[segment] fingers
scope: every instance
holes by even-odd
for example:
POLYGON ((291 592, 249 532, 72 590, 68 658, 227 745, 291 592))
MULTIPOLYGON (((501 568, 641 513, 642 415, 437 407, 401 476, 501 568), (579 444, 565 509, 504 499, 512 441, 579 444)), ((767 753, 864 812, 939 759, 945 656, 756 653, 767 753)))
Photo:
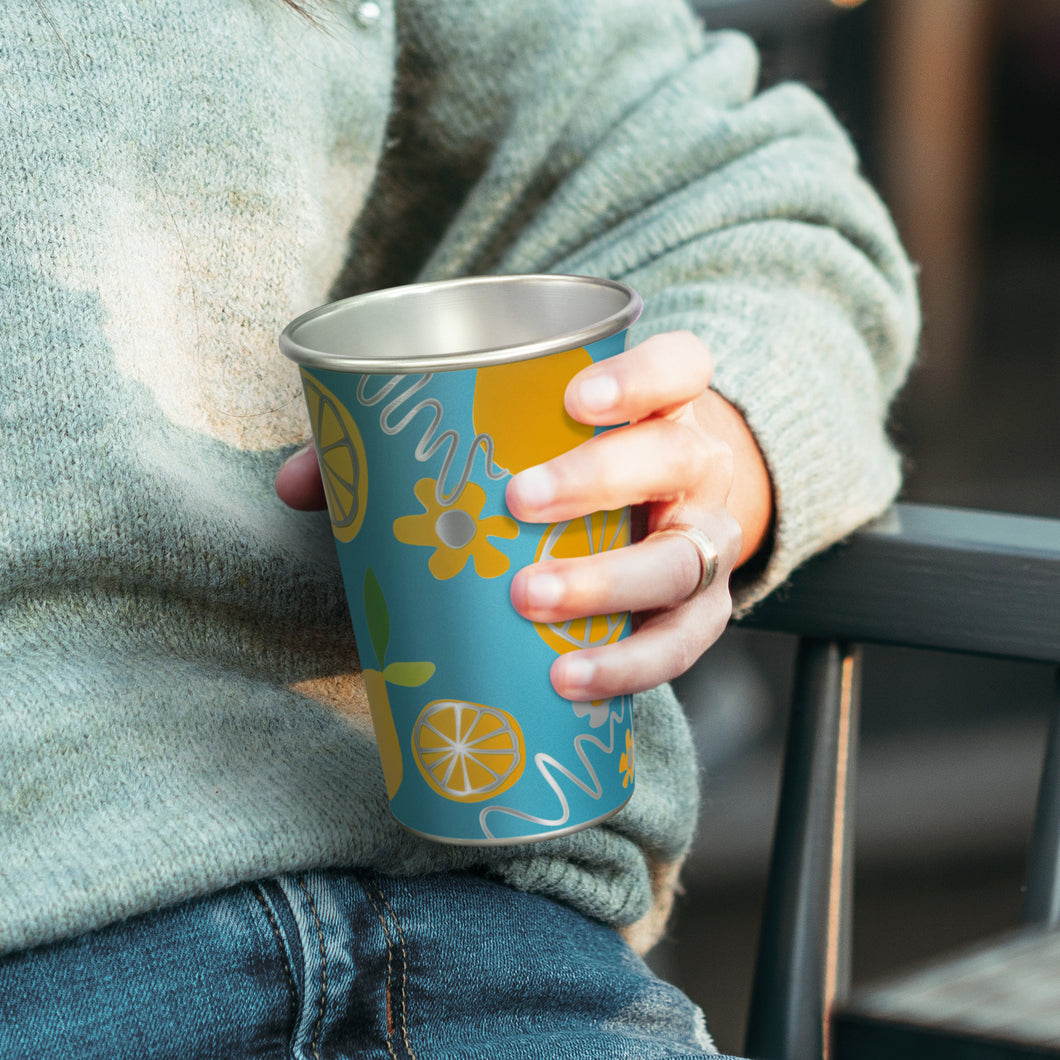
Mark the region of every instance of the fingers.
POLYGON ((314 446, 310 444, 298 450, 286 460, 277 473, 274 484, 277 495, 289 506, 297 510, 308 511, 320 510, 326 508, 326 498, 321 475, 314 446))
POLYGON ((679 503, 694 498, 698 506, 723 506, 732 487, 733 455, 726 443, 701 429, 688 409, 674 418, 652 418, 602 433, 567 453, 515 475, 507 484, 506 504, 516 518, 531 522, 556 522, 596 510, 607 510, 634 504, 664 501, 679 503))
MULTIPOLYGON (((688 540, 676 535, 652 535, 640 543, 575 559, 557 559, 536 563, 517 572, 511 584, 511 599, 518 612, 534 622, 556 623, 575 618, 626 611, 641 612, 672 607, 686 601, 699 584, 703 564, 698 551, 688 540)), ((710 539, 719 553, 715 579, 725 580, 739 551, 739 526, 722 512, 711 519, 710 539)))
POLYGON ((675 332, 654 336, 630 350, 586 368, 576 375, 566 389, 565 406, 570 415, 581 422, 596 425, 611 425, 663 414, 695 399, 709 386, 712 373, 712 362, 708 351, 700 339, 688 332, 675 332))
POLYGON ((558 624, 573 618, 631 610, 649 615, 635 633, 612 645, 564 654, 552 667, 552 680, 558 694, 575 701, 590 701, 649 688, 680 675, 720 636, 732 612, 727 580, 740 550, 740 526, 724 511, 702 516, 698 521, 709 528, 709 536, 718 553, 717 573, 710 584, 697 593, 702 569, 700 553, 687 538, 677 535, 655 535, 628 547, 583 558, 554 560, 535 564, 516 573, 510 595, 517 610, 532 621, 558 624))
POLYGON ((512 602, 518 611, 534 621, 555 624, 592 615, 631 611, 648 616, 630 637, 611 645, 563 654, 552 666, 552 682, 560 694, 571 700, 593 700, 650 688, 683 672, 722 633, 732 611, 727 582, 740 554, 741 529, 726 507, 733 487, 734 451, 721 435, 704 429, 695 412, 696 402, 707 392, 712 374, 711 358, 700 340, 688 333, 659 334, 627 352, 582 370, 569 384, 564 398, 568 413, 580 422, 613 427, 570 451, 511 478, 505 498, 513 515, 526 522, 561 522, 593 511, 644 505, 650 530, 683 522, 706 533, 720 554, 713 583, 698 593, 704 563, 695 543, 675 535, 648 538, 630 547, 587 557, 537 563, 517 573, 512 584, 512 602))
POLYGON ((720 586, 701 595, 688 610, 696 612, 696 621, 690 621, 685 608, 665 610, 649 617, 634 634, 612 645, 569 653, 554 661, 551 670, 551 680, 558 694, 574 702, 590 702, 653 688, 685 672, 723 632, 731 614, 731 602, 726 588, 720 586))
POLYGON ((705 432, 694 413, 694 403, 708 388, 712 371, 711 357, 702 342, 689 332, 658 334, 628 351, 584 369, 569 383, 565 398, 567 410, 575 419, 596 425, 614 426, 565 454, 515 475, 508 485, 506 499, 513 516, 526 521, 558 521, 594 510, 666 500, 678 501, 694 489, 724 504, 732 483, 732 453, 718 436, 705 432))

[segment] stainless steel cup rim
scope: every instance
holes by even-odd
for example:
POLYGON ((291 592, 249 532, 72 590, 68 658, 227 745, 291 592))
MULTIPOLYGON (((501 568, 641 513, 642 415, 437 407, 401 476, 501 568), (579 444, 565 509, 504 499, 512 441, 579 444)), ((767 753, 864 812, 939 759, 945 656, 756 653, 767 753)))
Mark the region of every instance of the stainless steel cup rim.
POLYGON ((381 290, 334 301, 299 316, 285 327, 278 340, 283 354, 303 366, 345 372, 389 374, 456 370, 489 366, 539 357, 580 347, 625 330, 640 316, 643 306, 640 296, 626 284, 603 278, 558 274, 522 274, 472 277, 415 284, 381 290))

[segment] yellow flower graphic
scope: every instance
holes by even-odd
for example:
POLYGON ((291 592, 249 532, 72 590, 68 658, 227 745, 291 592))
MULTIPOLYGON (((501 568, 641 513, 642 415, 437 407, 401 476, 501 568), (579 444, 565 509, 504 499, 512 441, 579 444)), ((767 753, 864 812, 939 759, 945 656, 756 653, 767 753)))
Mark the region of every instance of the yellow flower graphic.
POLYGON ((511 564, 508 558, 487 540, 493 537, 513 539, 520 533, 515 519, 502 515, 480 518, 486 499, 485 491, 474 482, 468 482, 459 499, 451 506, 443 507, 435 498, 435 479, 422 479, 414 485, 415 495, 424 508, 424 513, 397 518, 393 525, 395 537, 402 543, 436 549, 427 562, 430 572, 437 580, 447 580, 459 574, 465 567, 469 558, 473 560, 476 574, 482 578, 495 578, 505 573, 511 564))
POLYGON ((625 736, 625 742, 626 750, 620 757, 619 770, 624 773, 623 780, 623 787, 626 788, 633 781, 634 773, 634 762, 633 739, 631 730, 627 728, 625 736))

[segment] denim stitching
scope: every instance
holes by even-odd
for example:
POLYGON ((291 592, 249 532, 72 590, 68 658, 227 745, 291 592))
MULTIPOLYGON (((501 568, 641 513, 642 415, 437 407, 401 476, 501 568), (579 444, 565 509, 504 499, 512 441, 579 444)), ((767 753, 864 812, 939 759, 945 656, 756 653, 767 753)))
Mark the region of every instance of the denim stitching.
POLYGON ((376 892, 386 911, 392 920, 398 936, 402 969, 400 987, 401 1029, 402 1037, 407 1051, 412 1060, 417 1060, 416 1054, 411 1045, 408 1034, 407 1021, 407 988, 408 968, 406 940, 399 920, 380 886, 376 885, 376 892))
POLYGON ((376 903, 375 898, 369 891, 363 880, 358 880, 381 926, 387 946, 387 962, 385 986, 386 1014, 386 1046, 392 1060, 399 1060, 393 1043, 392 1029, 391 986, 392 976, 393 942, 388 925, 383 914, 376 903))
POLYGON ((317 1016, 310 1044, 310 1050, 315 1060, 320 1060, 318 1046, 325 1015, 327 995, 327 961, 324 936, 322 928, 322 923, 304 877, 298 877, 296 882, 305 895, 314 920, 318 938, 318 942, 321 961, 321 990, 317 1016))
POLYGON ((252 885, 251 890, 264 912, 273 932, 281 958, 282 964, 290 995, 290 1021, 292 1028, 297 1024, 298 989, 289 959, 281 930, 270 905, 259 885, 252 885))

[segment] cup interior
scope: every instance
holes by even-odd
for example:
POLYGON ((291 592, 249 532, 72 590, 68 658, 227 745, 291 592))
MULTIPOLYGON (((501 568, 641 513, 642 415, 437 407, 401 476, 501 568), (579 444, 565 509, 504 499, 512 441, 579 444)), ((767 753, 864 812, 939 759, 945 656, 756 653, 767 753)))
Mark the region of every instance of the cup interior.
POLYGON ((305 365, 352 371, 442 370, 518 360, 581 346, 626 328, 640 314, 641 300, 629 287, 615 282, 584 277, 545 275, 487 277, 406 286, 341 300, 311 312, 291 323, 280 338, 284 354, 305 365))

